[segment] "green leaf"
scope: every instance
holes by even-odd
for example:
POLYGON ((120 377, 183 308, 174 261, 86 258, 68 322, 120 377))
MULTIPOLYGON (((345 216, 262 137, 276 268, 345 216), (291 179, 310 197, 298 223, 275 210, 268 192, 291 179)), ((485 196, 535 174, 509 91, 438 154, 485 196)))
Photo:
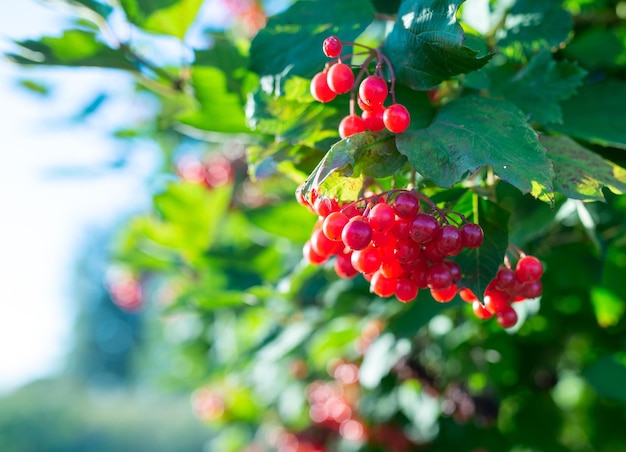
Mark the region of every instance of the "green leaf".
POLYGON ((251 68, 260 75, 291 74, 310 78, 317 72, 321 71, 329 59, 322 52, 323 39, 333 34, 343 41, 354 41, 374 18, 374 11, 369 1, 354 2, 347 0, 302 0, 296 2, 286 11, 270 18, 265 28, 259 32, 252 42, 251 49, 251 68))
POLYGON ((179 114, 176 118, 179 122, 199 129, 227 133, 248 132, 240 96, 236 93, 228 92, 227 88, 228 80, 225 74, 218 69, 207 67, 197 67, 192 70, 191 82, 200 105, 197 109, 187 110, 179 114))
POLYGON ((573 27, 573 22, 570 13, 562 8, 560 0, 517 0, 506 16, 504 26, 496 36, 498 40, 497 44, 500 48, 523 52, 530 54, 546 49, 554 49, 558 48, 567 41, 573 27))
POLYGON ((531 121, 542 123, 562 122, 562 114, 559 102, 572 96, 581 84, 586 72, 578 67, 577 64, 564 61, 556 62, 548 51, 543 51, 532 58, 526 66, 510 78, 499 83, 493 83, 490 92, 494 97, 503 97, 512 102, 529 115, 531 121))
POLYGON ((326 153, 322 150, 301 145, 294 145, 285 141, 275 141, 271 143, 265 143, 261 145, 255 145, 247 147, 247 159, 249 175, 254 179, 262 179, 273 175, 279 172, 293 176, 294 180, 302 180, 310 174, 326 153))
POLYGON ((377 387, 382 379, 388 374, 399 359, 409 353, 411 348, 409 339, 403 339, 397 340, 393 333, 384 333, 377 337, 368 349, 360 366, 359 378, 362 386, 371 389, 377 387))
POLYGON ((312 363, 318 368, 325 370, 329 362, 340 356, 345 356, 354 350, 354 344, 361 334, 361 330, 355 317, 336 317, 326 324, 320 327, 313 335, 309 343, 308 348, 312 363))
POLYGON ((419 130, 410 130, 397 136, 396 140, 399 152, 406 155, 413 167, 425 177, 441 187, 450 187, 481 167, 490 165, 496 174, 525 193, 531 192, 534 196, 548 199, 552 190, 553 173, 550 162, 534 131, 527 123, 525 115, 512 104, 506 101, 491 99, 475 96, 469 96, 455 100, 443 106, 429 127, 419 130))
POLYGON ((451 1, 437 0, 405 0, 401 5, 395 25, 385 42, 383 50, 391 62, 399 82, 417 90, 426 90, 455 75, 477 70, 489 61, 491 55, 478 57, 478 52, 463 45, 465 36, 462 28, 456 21, 456 12, 464 0, 451 1))
POLYGON ((21 54, 8 53, 7 58, 19 64, 29 65, 33 64, 67 66, 83 66, 122 69, 135 71, 136 67, 128 60, 122 51, 109 48, 97 40, 95 33, 81 30, 67 30, 59 37, 42 37, 39 41, 29 40, 16 42, 22 49, 21 54))
POLYGON ((626 169, 604 159, 597 154, 585 148, 567 136, 541 136, 540 141, 546 149, 548 157, 552 160, 554 172, 554 189, 570 198, 588 200, 605 200, 602 188, 606 187, 616 194, 626 193, 626 169))
POLYGON ((249 210, 246 214, 251 223, 264 230, 278 236, 286 238, 295 242, 302 243, 306 242, 310 237, 312 228, 317 220, 316 216, 311 214, 305 209, 295 202, 288 202, 269 206, 261 207, 249 210))
POLYGON ((549 124, 550 129, 576 138, 605 146, 612 146, 626 150, 626 107, 626 82, 609 79, 601 82, 587 85, 580 88, 578 94, 562 103, 563 115, 563 124, 549 124))
POLYGON ((204 0, 121 0, 121 4, 130 22, 147 31, 173 36, 182 40, 191 24, 193 23, 203 1, 204 0))
POLYGON ((381 178, 391 176, 407 161, 396 149, 395 136, 386 132, 376 133, 365 132, 351 136, 336 143, 329 151, 310 176, 305 182, 303 192, 306 196, 313 188, 327 196, 336 197, 341 200, 354 200, 354 195, 359 191, 363 176, 381 178))
POLYGON ((626 381, 626 353, 622 352, 609 355, 605 355, 589 366, 583 372, 583 376, 594 389, 599 396, 618 401, 626 405, 626 393, 623 389, 623 382, 626 381))
POLYGON ((566 47, 563 52, 566 57, 577 60, 583 66, 590 69, 622 67, 626 65, 626 46, 624 42, 624 35, 626 32, 626 27, 599 27, 595 26, 577 33, 572 41, 566 47))
POLYGON ((309 89, 310 80, 294 76, 287 79, 280 76, 264 76, 258 89, 249 97, 246 106, 246 117, 251 128, 260 132, 273 135, 279 140, 315 147, 319 143, 330 138, 337 139, 337 126, 348 110, 348 97, 341 97, 329 104, 324 104, 314 101, 309 89))
POLYGON ((591 288, 591 301, 598 324, 604 328, 617 325, 623 316, 623 315, 626 310, 626 301, 616 293, 604 287, 595 286, 591 288))
POLYGON ((484 231, 484 240, 482 245, 475 249, 466 249, 454 259, 462 269, 463 278, 458 287, 468 287, 481 299, 486 287, 496 274, 500 265, 502 265, 509 241, 508 231, 509 213, 498 205, 488 200, 480 198, 476 194, 468 193, 455 208, 466 216, 471 221, 479 224, 484 231), (471 198, 471 213, 460 205, 467 204, 471 198))

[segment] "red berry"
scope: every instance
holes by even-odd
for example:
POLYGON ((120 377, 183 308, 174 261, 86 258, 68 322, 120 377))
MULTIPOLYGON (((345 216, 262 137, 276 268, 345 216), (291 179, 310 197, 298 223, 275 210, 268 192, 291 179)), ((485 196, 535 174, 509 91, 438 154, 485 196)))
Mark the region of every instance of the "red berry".
POLYGON ((407 129, 410 123, 410 115, 406 107, 401 104, 393 104, 385 109, 383 116, 383 120, 386 128, 393 133, 402 133, 407 129))
POLYGON ((441 289, 448 288, 452 283, 452 276, 450 270, 448 266, 442 263, 435 263, 428 268, 427 279, 428 287, 432 289, 441 289))
POLYGON ((482 228, 478 224, 472 223, 465 223, 460 229, 461 234, 464 246, 471 249, 477 248, 481 245, 483 241, 484 235, 482 228))
POLYGON ((303 255, 306 260, 311 264, 315 265, 319 265, 325 262, 328 258, 328 256, 322 256, 315 252, 312 247, 310 241, 307 241, 303 247, 303 255))
POLYGON ((383 120, 383 112, 382 108, 377 110, 369 111, 365 111, 361 114, 361 118, 363 119, 366 129, 370 131, 377 132, 383 130, 385 127, 383 120))
POLYGON ((462 276, 462 271, 459 265, 455 262, 450 260, 447 260, 443 262, 446 264, 450 270, 452 276, 452 280, 454 284, 458 283, 461 280, 462 276))
POLYGON ((365 123, 361 117, 356 115, 350 115, 343 118, 339 125, 339 134, 342 139, 358 133, 366 131, 365 123))
POLYGON ((542 294, 543 288, 541 281, 534 281, 528 282, 523 284, 520 295, 527 299, 537 298, 542 294))
POLYGON ((381 263, 380 267, 380 271, 385 277, 390 278, 398 278, 402 276, 405 272, 404 268, 401 263, 397 260, 393 259, 394 260, 385 261, 381 263))
POLYGON ((412 227, 410 219, 405 219, 396 217, 395 223, 392 228, 393 233, 398 240, 408 240, 412 237, 410 235, 411 225, 412 227))
POLYGON ((412 222, 411 231, 410 233, 413 240, 418 243, 423 244, 430 242, 436 237, 439 231, 439 223, 432 215, 421 213, 416 215, 412 222))
POLYGON ((328 70, 328 85, 332 91, 338 94, 344 94, 350 91, 354 83, 354 75, 350 66, 342 63, 336 63, 328 70))
POLYGON ((350 279, 355 277, 359 273, 353 266, 351 262, 351 258, 352 252, 342 253, 338 254, 334 267, 336 274, 341 278, 346 279, 350 279))
POLYGON ((372 230, 370 226, 366 221, 359 219, 353 219, 346 224, 342 231, 342 240, 344 244, 353 250, 358 250, 366 248, 370 243, 372 236, 372 230))
POLYGON ((391 230, 395 222, 395 213, 393 208, 386 203, 378 203, 371 209, 368 217, 369 223, 373 230, 381 232, 391 230))
POLYGON ((370 283, 370 290, 377 295, 381 297, 388 297, 394 294, 396 290, 397 283, 397 279, 391 279, 384 277, 380 271, 376 271, 378 272, 373 273, 370 283))
POLYGON ((323 51, 326 56, 330 58, 336 58, 341 54, 342 50, 342 42, 338 37, 334 36, 330 36, 324 40, 323 45, 323 51))
POLYGON ((461 252, 463 245, 461 234, 458 228, 452 225, 445 225, 440 228, 437 238, 435 239, 437 248, 441 253, 447 256, 453 256, 461 252))
POLYGON ((310 241, 313 249, 317 254, 321 256, 328 257, 339 252, 343 249, 343 245, 341 242, 333 241, 326 237, 326 236, 321 229, 317 229, 312 233, 310 241))
POLYGON ((437 301, 441 303, 445 303, 449 302, 456 296, 457 292, 457 288, 456 284, 453 284, 443 289, 431 289, 431 296, 437 301))
POLYGON ((504 267, 499 269, 497 274, 494 280, 495 287, 500 290, 507 292, 509 292, 513 290, 517 281, 516 276, 514 271, 508 268, 504 267))
POLYGON ((515 310, 509 305, 506 309, 503 310, 496 313, 496 319, 499 324, 504 328, 508 328, 512 327, 516 324, 518 320, 518 316, 515 310))
POLYGON ((313 207, 314 211, 321 217, 326 217, 332 212, 336 211, 340 208, 337 200, 323 197, 318 197, 313 207))
POLYGON ((494 315, 490 311, 485 308, 478 299, 472 302, 472 309, 475 315, 480 319, 481 319, 485 320, 490 318, 494 315))
MULTIPOLYGON (((476 301, 480 303, 478 297, 468 288, 464 287, 460 289, 459 290, 459 295, 462 300, 468 303, 472 303, 476 301)), ((481 306, 482 308, 482 303, 481 306)))
POLYGON ((512 298, 506 293, 496 289, 486 290, 484 301, 485 306, 490 312, 495 313, 503 311, 509 308, 512 301, 512 298))
POLYGON ((395 236, 392 231, 382 231, 382 232, 374 230, 373 232, 372 241, 377 247, 382 248, 395 248, 395 246, 397 241, 395 236))
POLYGON ((396 298, 400 301, 404 303, 410 302, 416 298, 418 294, 419 288, 415 281, 411 279, 407 278, 401 278, 397 280, 395 291, 396 298))
POLYGON ((325 236, 334 241, 341 241, 341 235, 342 231, 345 226, 349 221, 348 217, 342 212, 335 211, 330 213, 324 220, 322 227, 322 231, 324 232, 325 236))
POLYGON ((365 104, 370 106, 382 104, 386 99, 388 92, 388 88, 387 84, 383 78, 375 75, 373 75, 365 78, 361 83, 359 87, 359 97, 363 102, 365 104))
POLYGON ((362 273, 373 273, 378 270, 381 264, 381 257, 378 249, 370 245, 362 250, 357 250, 352 253, 351 262, 355 269, 362 273))
POLYGON ((397 216, 401 218, 407 219, 411 219, 415 217, 418 213, 420 207, 420 203, 418 197, 412 193, 407 191, 403 191, 398 194, 393 201, 392 206, 397 216))
POLYGON ((521 282, 531 282, 539 280, 543 273, 543 267, 540 261, 534 256, 526 255, 521 258, 517 263, 515 272, 517 279, 521 282))
POLYGON ((332 91, 328 84, 327 73, 323 72, 318 73, 312 78, 310 86, 310 91, 313 98, 319 102, 325 103, 332 101, 336 97, 336 93, 332 91))
POLYGON ((395 257, 399 262, 403 264, 407 264, 412 262, 419 258, 421 254, 420 247, 414 242, 410 240, 400 240, 396 242, 395 251, 395 257))

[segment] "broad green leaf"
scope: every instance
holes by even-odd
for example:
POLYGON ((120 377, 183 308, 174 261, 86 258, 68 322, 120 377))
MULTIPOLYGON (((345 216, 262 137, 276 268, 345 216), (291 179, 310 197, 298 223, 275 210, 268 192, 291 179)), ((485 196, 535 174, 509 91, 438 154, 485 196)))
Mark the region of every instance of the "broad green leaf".
POLYGON ((550 129, 576 138, 605 146, 612 146, 626 150, 626 107, 626 82, 609 79, 604 81, 583 86, 578 90, 578 94, 562 103, 563 117, 563 124, 549 124, 550 129))
POLYGON ((591 301, 599 325, 603 327, 616 325, 622 318, 626 309, 626 296, 624 296, 624 268, 626 268, 626 241, 624 240, 626 236, 622 233, 615 238, 608 246, 602 268, 601 281, 601 285, 591 289, 591 301))
POLYGON ((626 65, 626 46, 624 41, 626 37, 626 27, 599 27, 591 27, 576 34, 573 40, 566 47, 563 52, 566 57, 577 60, 582 66, 592 69, 622 67, 626 65))
POLYGON ((336 139, 338 134, 337 127, 339 123, 349 110, 348 97, 342 96, 327 105, 314 101, 309 90, 310 80, 298 77, 290 77, 286 79, 279 76, 266 76, 261 79, 261 83, 257 90, 249 96, 246 106, 246 115, 249 126, 253 129, 263 133, 274 135, 277 140, 314 147, 318 144, 331 139, 336 139))
MULTIPOLYGON (((369 1, 331 0, 302 0, 296 2, 286 11, 270 18, 265 28, 259 32, 252 42, 251 49, 251 68, 260 75, 291 74, 310 78, 317 72, 321 71, 329 59, 323 54, 322 47, 323 40, 330 35, 335 35, 343 41, 353 42, 374 19, 374 11, 369 1)), ((346 49, 344 53, 351 53, 351 49, 346 49)))
POLYGON ((358 325, 357 318, 344 316, 335 318, 318 328, 311 338, 308 345, 308 350, 312 363, 319 369, 326 369, 329 362, 340 356, 345 356, 354 351, 354 344, 361 334, 361 329, 358 325))
POLYGON ((335 195, 338 199, 355 200, 348 198, 360 189, 360 182, 364 176, 379 178, 387 177, 392 175, 407 162, 396 148, 394 135, 387 133, 375 133, 365 132, 351 136, 336 143, 329 151, 304 184, 304 195, 315 189, 328 196, 335 195), (342 196, 344 183, 349 185, 349 189, 345 193, 349 196, 342 196))
POLYGON ((136 67, 126 57, 123 51, 111 49, 97 40, 95 33, 81 30, 66 30, 60 37, 42 37, 39 41, 31 40, 15 42, 24 50, 19 54, 10 53, 6 56, 11 60, 19 64, 29 65, 34 64, 64 66, 83 66, 122 69, 135 71, 136 67))
POLYGON ((466 249, 454 259, 462 269, 463 277, 459 286, 470 288, 481 300, 486 287, 496 274, 500 265, 502 265, 509 241, 508 230, 509 213, 496 204, 488 200, 480 198, 476 194, 468 193, 455 208, 465 214, 468 220, 480 225, 484 233, 484 240, 482 245, 475 249, 466 249), (461 204, 467 205, 471 199, 471 210, 461 206, 461 204))
POLYGON ((417 90, 425 90, 455 75, 477 70, 489 61, 491 55, 478 57, 478 52, 463 45, 465 36, 462 28, 456 21, 456 12, 464 0, 449 1, 439 0, 405 0, 401 5, 395 25, 385 42, 383 50, 390 60, 399 82, 417 90))
POLYGON ((198 12, 204 0, 121 0, 121 4, 127 17, 130 22, 147 31, 173 36, 182 40, 191 24, 193 23, 198 12))
POLYGON ((626 391, 623 390, 623 382, 626 381, 626 353, 622 352, 604 356, 586 368, 583 372, 583 376, 594 389, 599 396, 608 398, 626 404, 626 391))
POLYGON ((317 220, 316 216, 311 214, 301 206, 295 202, 284 203, 252 209, 245 214, 251 223, 264 230, 277 236, 286 238, 295 242, 303 243, 310 238, 312 228, 317 220))
POLYGON ((552 161, 554 172, 554 190, 561 193, 570 198, 588 200, 605 200, 602 188, 606 187, 617 194, 626 193, 626 169, 604 159, 597 154, 585 148, 567 136, 541 136, 540 141, 546 149, 547 155, 552 161))
POLYGON ((496 80, 492 83, 490 92, 492 96, 505 98, 512 102, 529 115, 531 121, 542 123, 562 122, 562 114, 559 102, 572 96, 581 84, 586 72, 578 67, 577 64, 564 61, 556 62, 548 51, 543 51, 532 58, 526 66, 506 80, 496 80))
POLYGON ((206 66, 195 66, 192 68, 191 83, 199 104, 198 108, 184 111, 176 117, 179 122, 200 129, 218 132, 231 133, 245 132, 250 131, 247 127, 240 93, 229 91, 230 78, 218 68, 206 66))
POLYGON ((425 177, 441 187, 450 187, 478 169, 487 165, 491 166, 495 174, 516 187, 524 193, 531 192, 534 196, 549 199, 552 188, 553 173, 550 162, 534 131, 527 123, 526 117, 517 107, 506 101, 474 96, 469 96, 457 99, 443 106, 429 127, 419 130, 410 130, 397 136, 396 140, 399 152, 406 155, 413 167, 425 177))
POLYGON ((568 40, 573 27, 573 22, 570 13, 562 8, 560 0, 517 0, 506 16, 504 26, 497 34, 497 45, 501 48, 508 48, 514 51, 522 51, 528 54, 534 53, 540 50, 558 48, 568 40))

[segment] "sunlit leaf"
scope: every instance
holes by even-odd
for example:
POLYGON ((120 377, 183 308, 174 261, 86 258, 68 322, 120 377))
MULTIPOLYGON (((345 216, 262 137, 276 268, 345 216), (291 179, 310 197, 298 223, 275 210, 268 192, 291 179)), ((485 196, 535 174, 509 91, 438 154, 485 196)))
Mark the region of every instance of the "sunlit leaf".
POLYGON ((534 196, 549 200, 552 189, 553 174, 550 162, 533 129, 527 124, 525 115, 510 102, 475 96, 469 96, 454 100, 442 107, 429 127, 419 130, 409 130, 399 135, 396 140, 399 152, 405 155, 416 170, 441 187, 450 187, 483 166, 489 165, 497 175, 525 193, 531 192, 534 196))
POLYGON ((147 31, 169 35, 183 39, 189 27, 193 23, 203 1, 201 0, 121 0, 121 4, 130 22, 147 31))
POLYGON ((510 48, 522 50, 529 53, 536 52, 540 50, 557 48, 567 41, 573 27, 573 22, 570 13, 562 8, 560 0, 517 0, 507 14, 504 26, 497 34, 498 46, 502 48, 510 48))
POLYGON ((419 90, 425 90, 455 75, 479 69, 489 61, 490 55, 478 57, 478 52, 463 45, 465 37, 463 30, 456 20, 456 11, 464 1, 422 0, 406 0, 402 2, 394 28, 385 41, 384 51, 391 61, 399 82, 419 90))
POLYGON ((603 188, 605 187, 618 194, 626 192, 626 169, 604 159, 597 154, 585 148, 567 136, 541 136, 540 140, 546 149, 547 155, 552 161, 554 172, 554 189, 570 198, 594 200, 604 200, 603 188))
POLYGON ((129 61, 123 51, 112 49, 101 43, 93 32, 81 30, 66 30, 60 37, 43 37, 38 40, 28 40, 15 42, 23 50, 19 53, 8 53, 8 58, 19 64, 30 65, 35 64, 65 66, 84 66, 121 69, 136 71, 135 65, 129 61))
POLYGON ((303 243, 310 238, 312 228, 317 220, 316 216, 312 214, 295 202, 288 203, 284 202, 279 204, 257 208, 250 210, 246 213, 247 218, 254 224, 264 230, 280 237, 283 237, 298 243, 303 243))

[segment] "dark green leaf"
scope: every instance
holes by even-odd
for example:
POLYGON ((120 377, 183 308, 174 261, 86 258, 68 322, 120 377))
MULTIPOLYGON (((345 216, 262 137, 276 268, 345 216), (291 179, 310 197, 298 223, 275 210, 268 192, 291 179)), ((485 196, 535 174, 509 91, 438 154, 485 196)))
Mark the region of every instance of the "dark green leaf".
POLYGON ((304 184, 304 194, 309 193, 312 189, 316 189, 322 194, 340 199, 354 200, 354 194, 358 193, 363 176, 368 176, 381 178, 390 176, 403 166, 406 160, 396 149, 395 136, 388 133, 376 133, 364 132, 344 139, 334 145, 319 164, 304 184))
POLYGON ((581 84, 586 72, 573 63, 564 61, 556 62, 548 51, 543 51, 532 58, 526 66, 510 78, 499 83, 495 79, 490 91, 494 97, 503 97, 512 102, 529 115, 531 121, 542 123, 562 122, 562 114, 559 102, 572 96, 581 84))
POLYGON ((61 37, 43 37, 38 41, 28 40, 15 43, 24 50, 21 54, 8 54, 7 56, 16 63, 28 65, 33 64, 68 66, 83 66, 135 70, 137 69, 126 57, 122 51, 109 48, 97 40, 95 33, 81 30, 66 30, 61 37))
POLYGON ((456 21, 456 12, 464 0, 451 1, 435 0, 404 0, 400 8, 397 21, 392 31, 387 38, 384 47, 385 54, 389 57, 399 82, 419 90, 425 90, 455 75, 472 71, 481 67, 489 61, 490 55, 479 57, 477 52, 463 45, 464 39, 463 29, 456 21))
POLYGON ((578 94, 562 103, 563 115, 563 124, 550 124, 550 129, 570 136, 594 143, 626 149, 626 107, 626 82, 614 80, 607 80, 602 82, 587 85, 580 88, 578 94))
POLYGON ((111 5, 103 3, 99 1, 93 0, 70 0, 70 3, 78 4, 83 6, 98 14, 104 18, 107 18, 108 16, 114 9, 111 5))
POLYGON ((468 220, 479 224, 484 231, 484 242, 478 249, 466 249, 454 259, 462 269, 463 278, 459 286, 471 289, 481 299, 486 287, 496 274, 500 265, 502 265, 509 241, 508 230, 509 213, 493 202, 480 198, 469 192, 461 202, 467 203, 468 199, 472 200, 471 214, 467 216, 468 220))
POLYGON ((347 0, 302 0, 294 3, 287 11, 270 18, 266 27, 259 32, 252 42, 251 51, 251 68, 260 75, 292 74, 310 78, 317 72, 321 71, 329 59, 322 52, 323 39, 333 34, 344 41, 354 41, 374 18, 374 11, 369 1, 354 2, 347 0))
POLYGON ((620 30, 622 35, 626 31, 624 27, 591 27, 576 34, 573 40, 568 44, 564 50, 565 57, 577 60, 583 66, 590 69, 623 67, 626 62, 626 47, 624 44, 624 37, 619 35, 620 30))
POLYGON ((425 177, 441 187, 450 187, 483 166, 490 165, 496 174, 525 193, 530 192, 536 197, 549 198, 552 190, 553 173, 550 162, 534 131, 527 123, 525 115, 512 104, 505 101, 472 96, 457 99, 445 105, 428 128, 419 130, 411 130, 399 135, 396 140, 399 152, 406 155, 413 167, 425 177))
POLYGON ((573 27, 573 22, 570 13, 562 8, 560 0, 517 0, 506 16, 504 26, 497 35, 499 47, 523 51, 529 54, 545 49, 556 49, 566 42, 573 27))
POLYGON ((554 189, 570 198, 592 200, 605 200, 601 189, 605 187, 618 194, 626 192, 626 169, 604 159, 597 154, 583 147, 569 137, 563 136, 541 136, 540 141, 546 149, 548 157, 552 160, 554 172, 554 189))
POLYGON ((147 31, 168 35, 183 39, 189 27, 194 21, 197 14, 204 0, 121 0, 121 4, 130 22, 147 31))
POLYGON ((623 382, 626 381, 626 353, 616 353, 612 355, 607 355, 599 359, 584 370, 583 375, 599 396, 615 400, 626 404, 626 393, 623 389, 623 382))

